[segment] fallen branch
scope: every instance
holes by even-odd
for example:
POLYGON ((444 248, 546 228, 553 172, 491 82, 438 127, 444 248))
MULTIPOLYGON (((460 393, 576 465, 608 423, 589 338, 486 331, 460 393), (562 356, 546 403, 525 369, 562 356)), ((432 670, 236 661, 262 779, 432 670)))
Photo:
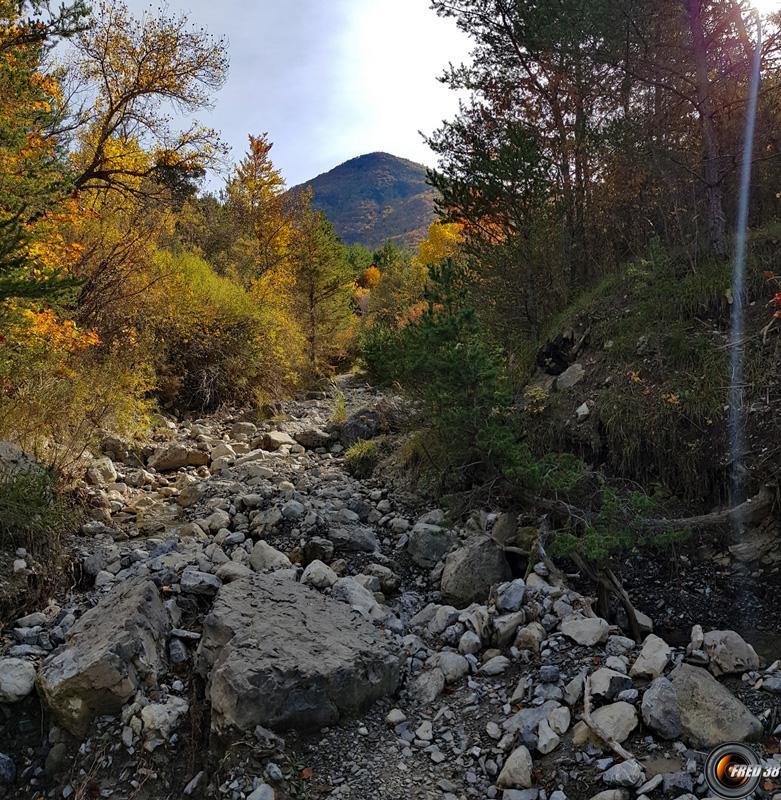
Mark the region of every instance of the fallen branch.
POLYGON ((591 691, 590 676, 585 678, 584 689, 584 706, 582 719, 588 728, 600 739, 617 755, 626 761, 634 761, 635 757, 620 744, 613 739, 602 729, 596 724, 591 715, 591 691))
POLYGON ((758 523, 772 510, 775 500, 776 487, 767 483, 758 494, 735 507, 719 512, 685 518, 641 520, 639 524, 644 527, 656 530, 665 530, 710 528, 722 526, 728 523, 758 523))
MULTIPOLYGON (((732 523, 746 523, 755 524, 761 521, 772 509, 775 502, 777 487, 773 484, 766 484, 755 496, 736 506, 723 511, 689 517, 677 518, 638 519, 636 523, 639 527, 654 530, 680 530, 705 529, 719 527, 732 523)), ((533 502, 542 509, 569 516, 582 521, 589 519, 589 514, 585 510, 560 500, 537 498, 533 502)))

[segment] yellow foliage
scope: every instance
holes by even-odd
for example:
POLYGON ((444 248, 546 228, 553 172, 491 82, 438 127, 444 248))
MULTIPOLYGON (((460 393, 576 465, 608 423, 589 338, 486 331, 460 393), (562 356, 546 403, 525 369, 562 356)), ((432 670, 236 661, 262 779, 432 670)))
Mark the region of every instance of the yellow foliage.
POLYGON ((72 353, 90 347, 97 346, 101 342, 95 330, 81 331, 72 320, 59 321, 52 309, 37 310, 25 309, 22 313, 22 323, 13 328, 12 335, 24 346, 57 349, 72 353))
POLYGON ((420 245, 416 260, 424 266, 435 265, 446 259, 456 257, 463 241, 463 227, 457 223, 449 223, 435 222, 430 225, 428 238, 420 245))
POLYGON ((382 274, 378 267, 372 265, 365 270, 359 279, 358 282, 359 287, 370 291, 378 285, 382 277, 382 274))

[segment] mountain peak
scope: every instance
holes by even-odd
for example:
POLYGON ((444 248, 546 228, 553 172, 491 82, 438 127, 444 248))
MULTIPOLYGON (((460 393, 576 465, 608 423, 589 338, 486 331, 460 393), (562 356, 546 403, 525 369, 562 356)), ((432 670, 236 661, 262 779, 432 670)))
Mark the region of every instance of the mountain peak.
POLYGON ((294 189, 310 188, 313 193, 313 206, 324 212, 334 226, 339 237, 347 244, 360 243, 370 248, 381 246, 385 241, 390 240, 397 244, 414 246, 425 239, 429 225, 434 219, 434 191, 426 182, 426 166, 383 152, 373 152, 353 158, 294 189))

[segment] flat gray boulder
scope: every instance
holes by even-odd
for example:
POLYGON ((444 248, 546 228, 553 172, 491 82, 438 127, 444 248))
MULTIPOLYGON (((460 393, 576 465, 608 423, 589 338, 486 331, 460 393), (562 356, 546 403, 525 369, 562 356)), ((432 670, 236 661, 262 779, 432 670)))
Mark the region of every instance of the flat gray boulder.
POLYGON ((208 693, 212 708, 212 726, 217 732, 232 728, 248 731, 259 725, 274 729, 316 730, 365 711, 375 700, 394 693, 399 683, 400 659, 386 636, 347 606, 293 581, 278 582, 270 575, 254 574, 221 587, 211 612, 206 618, 198 654, 198 669, 208 680, 208 693))
POLYGON ((39 670, 38 679, 39 691, 58 724, 76 736, 85 736, 94 717, 118 713, 142 685, 154 686, 163 663, 169 619, 155 584, 148 580, 139 578, 125 583, 105 596, 96 606, 85 613, 68 632, 66 644, 46 659, 39 670))
POLYGON ((758 739, 763 730, 762 724, 748 709, 706 670, 686 664, 681 664, 670 675, 670 680, 676 691, 684 740, 694 747, 710 748, 726 742, 758 739))

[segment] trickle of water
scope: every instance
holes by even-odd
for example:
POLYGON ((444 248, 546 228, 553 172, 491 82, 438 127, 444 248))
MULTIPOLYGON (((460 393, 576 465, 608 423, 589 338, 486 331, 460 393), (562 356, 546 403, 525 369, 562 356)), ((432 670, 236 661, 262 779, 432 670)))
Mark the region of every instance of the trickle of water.
MULTIPOLYGON (((733 272, 731 323, 729 341, 730 363, 729 410, 728 431, 729 435, 731 472, 731 504, 735 505, 745 499, 745 489, 743 477, 742 460, 745 453, 744 362, 744 300, 748 218, 756 117, 761 76, 762 28, 761 16, 757 12, 757 41, 754 54, 747 112, 744 146, 741 174, 733 272)), ((739 528, 742 523, 738 519, 735 524, 739 528)))

